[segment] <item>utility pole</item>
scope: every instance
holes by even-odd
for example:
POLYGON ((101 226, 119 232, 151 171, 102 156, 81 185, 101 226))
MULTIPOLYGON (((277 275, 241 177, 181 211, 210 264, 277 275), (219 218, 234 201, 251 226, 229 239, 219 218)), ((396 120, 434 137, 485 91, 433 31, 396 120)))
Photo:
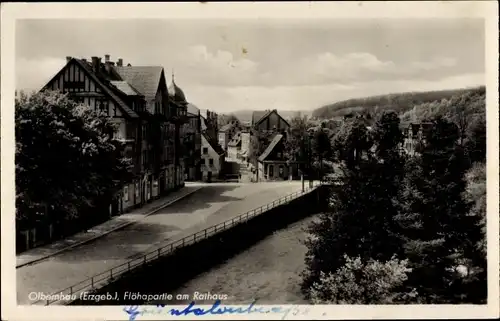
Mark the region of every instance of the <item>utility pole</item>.
POLYGON ((311 142, 313 135, 311 131, 308 136, 308 163, 309 181, 309 188, 311 189, 313 186, 313 177, 312 173, 313 173, 311 161, 311 142))
POLYGON ((306 191, 305 190, 304 172, 305 168, 304 163, 305 163, 304 142, 304 137, 301 137, 301 156, 300 169, 302 188, 302 192, 306 191))

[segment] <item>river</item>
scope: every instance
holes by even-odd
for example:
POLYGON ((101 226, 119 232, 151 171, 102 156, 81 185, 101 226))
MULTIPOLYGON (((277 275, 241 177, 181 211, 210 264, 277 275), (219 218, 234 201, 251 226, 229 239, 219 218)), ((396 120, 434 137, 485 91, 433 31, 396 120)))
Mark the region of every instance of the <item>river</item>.
MULTIPOLYGON (((287 228, 279 230, 268 236, 245 251, 233 257, 224 263, 214 267, 192 279, 176 290, 171 292, 175 294, 190 294, 190 300, 180 300, 161 302, 165 304, 183 304, 191 300, 195 292, 219 295, 227 295, 227 300, 223 300, 223 304, 242 304, 249 303, 257 299, 259 304, 307 304, 300 291, 300 273, 305 268, 304 260, 306 248, 303 243, 307 234, 304 230, 316 216, 312 216, 291 224, 287 228)), ((207 300, 205 304, 211 304, 215 300, 207 300)), ((204 304, 203 301, 197 300, 197 303, 204 304)))

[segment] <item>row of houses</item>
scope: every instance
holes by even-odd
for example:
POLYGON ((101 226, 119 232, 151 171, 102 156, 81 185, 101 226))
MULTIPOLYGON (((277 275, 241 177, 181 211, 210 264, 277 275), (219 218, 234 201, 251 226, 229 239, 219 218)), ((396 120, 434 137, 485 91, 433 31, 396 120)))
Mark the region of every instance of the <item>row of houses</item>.
POLYGON ((184 92, 176 83, 173 73, 171 83, 167 87, 166 72, 162 66, 140 66, 124 65, 122 58, 112 62, 109 55, 104 56, 104 62, 97 55, 90 60, 67 57, 66 64, 41 90, 57 90, 67 94, 72 99, 104 113, 119 127, 113 138, 122 141, 125 145, 125 156, 133 160, 134 181, 124 185, 122 191, 116 195, 109 209, 111 215, 116 215, 142 205, 183 186, 185 180, 196 180, 201 178, 202 132, 200 109, 187 101, 184 92))
MULTIPOLYGON (((236 163, 239 165, 232 167, 238 169, 240 174, 249 176, 251 181, 257 182, 279 180, 296 179, 300 177, 299 169, 302 161, 292 162, 285 157, 287 136, 291 125, 275 110, 267 110, 265 111, 255 111, 252 116, 252 121, 250 125, 243 124, 237 120, 233 120, 219 129, 217 140, 225 153, 225 161, 229 163, 236 163), (259 133, 272 133, 272 139, 261 155, 257 155, 257 167, 252 167, 248 156, 252 154, 251 137, 259 133)), ((402 151, 410 155, 415 155, 418 151, 419 144, 425 143, 427 136, 432 131, 433 123, 419 123, 401 124, 404 139, 401 147, 402 151)), ((370 120, 361 115, 356 118, 363 118, 366 122, 367 129, 371 131, 370 120)), ((344 121, 355 116, 344 116, 344 121)), ((337 120, 335 127, 341 126, 337 120)))
POLYGON ((227 166, 234 174, 236 170, 240 176, 254 182, 295 179, 299 178, 299 170, 300 162, 291 162, 286 159, 285 145, 290 126, 289 122, 280 115, 276 109, 271 110, 259 111, 252 112, 252 120, 250 124, 245 124, 237 120, 233 120, 229 123, 221 127, 218 132, 218 141, 225 153, 225 162, 234 166, 227 166), (252 136, 266 134, 272 137, 271 141, 260 155, 254 155, 252 141, 252 136), (257 157, 256 167, 250 161, 250 157, 257 157))

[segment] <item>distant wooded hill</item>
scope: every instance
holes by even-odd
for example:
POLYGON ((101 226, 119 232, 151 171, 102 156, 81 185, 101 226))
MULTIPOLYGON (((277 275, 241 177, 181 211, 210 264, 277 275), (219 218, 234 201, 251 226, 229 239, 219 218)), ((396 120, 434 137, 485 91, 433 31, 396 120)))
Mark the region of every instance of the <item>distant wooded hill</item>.
POLYGON ((451 99, 452 97, 470 92, 485 91, 485 86, 461 89, 420 92, 412 92, 398 93, 361 98, 349 99, 324 106, 317 109, 312 112, 312 117, 323 118, 329 119, 354 113, 371 112, 376 113, 382 110, 391 109, 401 114, 411 109, 417 105, 423 105, 432 102, 451 99))
MULTIPOLYGON (((236 111, 229 113, 225 113, 225 115, 229 115, 231 114, 237 117, 240 121, 245 122, 251 122, 253 110, 238 110, 240 111, 236 111)), ((290 119, 294 117, 299 113, 303 116, 307 115, 307 116, 311 117, 312 111, 301 111, 279 110, 278 108, 278 112, 283 118, 288 119, 290 119)))

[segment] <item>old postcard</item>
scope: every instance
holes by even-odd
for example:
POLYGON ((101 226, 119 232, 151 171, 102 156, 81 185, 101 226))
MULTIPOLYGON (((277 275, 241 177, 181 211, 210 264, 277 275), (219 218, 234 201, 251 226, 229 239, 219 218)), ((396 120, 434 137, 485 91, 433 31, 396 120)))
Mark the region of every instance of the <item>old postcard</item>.
POLYGON ((492 1, 462 2, 139 3, 2 4, 2 93, 2 319, 98 320, 211 319, 331 319, 499 317, 498 81, 498 4, 492 1))

